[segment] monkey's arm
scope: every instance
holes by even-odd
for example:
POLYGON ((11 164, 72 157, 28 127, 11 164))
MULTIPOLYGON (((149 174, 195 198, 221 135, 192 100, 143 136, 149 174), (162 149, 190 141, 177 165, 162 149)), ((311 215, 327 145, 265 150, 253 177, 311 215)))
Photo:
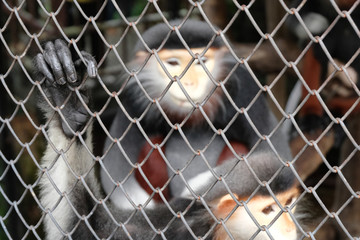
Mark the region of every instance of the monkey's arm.
MULTIPOLYGON (((91 196, 99 196, 99 185, 94 174, 94 161, 91 157, 92 148, 91 139, 91 129, 90 116, 83 104, 88 104, 88 98, 83 88, 83 84, 87 76, 95 77, 97 72, 95 60, 88 53, 82 52, 82 60, 73 61, 69 48, 61 39, 54 42, 46 42, 43 53, 37 55, 34 60, 35 68, 41 78, 44 97, 40 104, 40 108, 44 111, 47 118, 47 132, 45 136, 48 141, 47 147, 42 162, 40 189, 40 197, 42 206, 45 210, 45 229, 47 233, 47 239, 60 239, 71 231, 80 220, 79 216, 89 214, 89 208, 95 205, 91 196), (87 192, 84 186, 85 182, 92 191, 87 192)), ((82 227, 81 223, 78 228, 82 227)))

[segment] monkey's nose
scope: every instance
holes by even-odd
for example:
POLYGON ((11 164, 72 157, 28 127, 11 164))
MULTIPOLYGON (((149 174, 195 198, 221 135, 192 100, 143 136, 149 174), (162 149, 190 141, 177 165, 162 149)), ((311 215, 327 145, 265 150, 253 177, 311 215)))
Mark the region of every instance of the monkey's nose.
POLYGON ((190 87, 195 85, 193 81, 184 81, 183 85, 189 87, 190 87))

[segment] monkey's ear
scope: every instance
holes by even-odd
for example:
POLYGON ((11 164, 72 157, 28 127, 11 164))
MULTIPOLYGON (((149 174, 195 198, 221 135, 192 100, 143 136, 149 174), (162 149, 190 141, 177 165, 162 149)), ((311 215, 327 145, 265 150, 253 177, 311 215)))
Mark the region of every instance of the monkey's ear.
MULTIPOLYGON (((235 208, 236 204, 235 199, 234 201, 233 197, 229 194, 222 196, 218 201, 214 201, 215 209, 214 213, 217 218, 224 218, 235 208)), ((238 201, 239 199, 239 198, 235 193, 234 195, 238 201)))

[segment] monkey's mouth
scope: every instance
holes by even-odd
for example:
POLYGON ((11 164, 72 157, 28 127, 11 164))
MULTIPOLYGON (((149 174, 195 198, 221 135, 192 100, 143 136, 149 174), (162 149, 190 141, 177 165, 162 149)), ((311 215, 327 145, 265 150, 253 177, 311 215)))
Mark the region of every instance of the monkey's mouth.
MULTIPOLYGON (((176 104, 178 106, 189 109, 193 107, 193 106, 189 100, 185 97, 186 98, 180 98, 176 96, 173 96, 172 94, 171 98, 172 102, 176 104)), ((192 101, 196 104, 201 101, 198 99, 192 99, 192 101)))

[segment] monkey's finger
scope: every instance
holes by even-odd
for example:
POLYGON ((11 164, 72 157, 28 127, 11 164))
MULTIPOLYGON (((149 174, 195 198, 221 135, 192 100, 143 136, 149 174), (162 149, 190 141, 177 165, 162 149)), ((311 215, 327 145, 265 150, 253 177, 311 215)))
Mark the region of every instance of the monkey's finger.
POLYGON ((54 82, 54 78, 51 72, 48 67, 47 63, 45 61, 44 57, 40 52, 35 58, 35 64, 37 68, 38 71, 47 79, 52 83, 54 82))
POLYGON ((66 83, 65 76, 64 76, 61 64, 56 53, 54 44, 51 42, 47 42, 45 45, 45 49, 43 54, 44 56, 45 61, 49 64, 55 77, 55 80, 58 84, 63 85, 66 83))
POLYGON ((87 72, 89 76, 93 78, 96 77, 97 73, 97 63, 95 59, 88 53, 84 51, 81 51, 81 53, 87 65, 87 72))
POLYGON ((70 51, 68 47, 64 41, 60 39, 56 39, 58 40, 55 40, 55 46, 56 52, 60 62, 61 62, 64 73, 65 72, 67 79, 70 83, 73 83, 77 81, 77 76, 74 64, 72 60, 72 56, 70 51))

